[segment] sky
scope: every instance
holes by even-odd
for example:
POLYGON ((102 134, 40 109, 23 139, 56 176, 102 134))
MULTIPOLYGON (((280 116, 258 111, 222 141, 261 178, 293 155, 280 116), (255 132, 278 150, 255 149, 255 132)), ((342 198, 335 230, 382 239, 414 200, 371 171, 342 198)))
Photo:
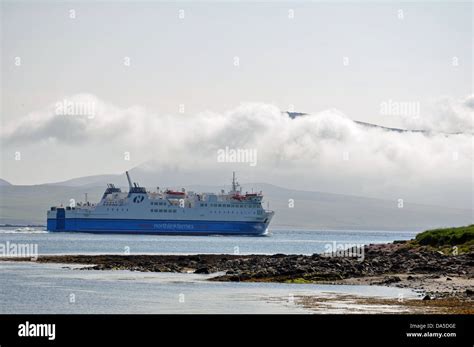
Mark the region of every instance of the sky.
POLYGON ((263 181, 289 187, 379 197, 406 196, 416 201, 452 206, 472 206, 472 39, 472 3, 432 2, 358 2, 333 4, 318 2, 180 2, 176 3, 154 2, 24 2, 2 1, 1 6, 1 177, 15 184, 36 184, 95 174, 118 173, 143 163, 159 172, 163 167, 196 172, 196 184, 228 181, 217 174, 237 168, 246 180, 263 181), (227 147, 258 150, 258 165, 223 165, 216 161, 216 151, 227 147), (351 119, 387 126, 429 130, 429 135, 417 133, 391 133, 357 127, 351 119), (280 112, 289 110, 310 113, 305 119, 288 120, 280 112))

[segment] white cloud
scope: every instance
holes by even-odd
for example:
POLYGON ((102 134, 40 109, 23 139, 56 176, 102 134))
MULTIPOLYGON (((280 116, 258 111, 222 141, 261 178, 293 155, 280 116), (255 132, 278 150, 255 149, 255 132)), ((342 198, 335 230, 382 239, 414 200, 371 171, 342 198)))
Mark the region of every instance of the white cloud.
POLYGON ((471 95, 461 100, 459 100, 448 97, 443 98, 430 107, 418 117, 407 117, 403 119, 406 126, 411 129, 420 129, 438 132, 455 133, 473 133, 474 117, 474 95, 471 95))
MULTIPOLYGON (((82 94, 68 98, 72 103, 95 103, 95 116, 91 119, 86 115, 55 115, 55 103, 43 111, 32 113, 14 123, 8 124, 2 131, 3 148, 35 148, 39 153, 34 155, 38 160, 31 165, 42 166, 41 155, 47 152, 49 158, 75 156, 74 163, 67 168, 59 163, 48 163, 51 178, 60 166, 67 178, 76 177, 80 174, 98 174, 117 170, 117 160, 112 158, 114 152, 131 151, 135 163, 153 161, 147 166, 159 171, 166 167, 184 171, 207 172, 207 177, 196 176, 198 181, 185 183, 210 183, 224 181, 218 176, 224 171, 232 170, 235 166, 217 163, 217 150, 225 147, 258 149, 258 164, 255 168, 239 163, 238 170, 249 179, 305 189, 314 189, 383 197, 404 196, 423 201, 444 204, 468 205, 471 193, 466 193, 472 186, 472 129, 469 125, 472 120, 473 96, 456 104, 453 100, 442 102, 438 108, 439 114, 423 118, 423 127, 434 131, 459 132, 463 134, 447 135, 438 132, 422 133, 388 131, 359 125, 336 109, 291 119, 274 106, 266 104, 245 104, 223 113, 205 112, 194 114, 157 114, 136 106, 123 109, 104 102, 92 95, 82 94), (102 163, 100 168, 90 163, 102 163)), ((10 164, 6 170, 11 176, 15 170, 10 164)), ((131 164, 121 161, 121 168, 131 164)))

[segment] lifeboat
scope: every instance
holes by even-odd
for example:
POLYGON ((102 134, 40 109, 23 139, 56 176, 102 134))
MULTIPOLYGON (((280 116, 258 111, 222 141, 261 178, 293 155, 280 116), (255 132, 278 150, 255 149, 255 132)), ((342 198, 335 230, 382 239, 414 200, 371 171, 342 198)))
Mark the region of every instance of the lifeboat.
POLYGON ((174 198, 179 199, 184 198, 186 194, 183 192, 174 191, 170 190, 166 190, 165 193, 167 198, 174 198))
POLYGON ((232 199, 239 200, 237 201, 242 201, 246 199, 246 196, 238 194, 236 194, 232 196, 232 199))

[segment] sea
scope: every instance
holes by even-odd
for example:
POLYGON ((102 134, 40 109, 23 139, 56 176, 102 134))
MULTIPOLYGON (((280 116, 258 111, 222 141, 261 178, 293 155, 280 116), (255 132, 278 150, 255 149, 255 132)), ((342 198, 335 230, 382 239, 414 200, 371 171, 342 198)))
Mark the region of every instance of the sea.
MULTIPOLYGON (((79 269, 83 266, 64 264, 44 264, 33 262, 0 262, 0 313, 19 314, 52 313, 163 313, 180 314, 211 313, 365 313, 384 312, 388 307, 370 307, 350 302, 349 297, 418 298, 421 294, 408 289, 380 286, 331 285, 308 284, 215 282, 207 280, 214 275, 139 272, 118 270, 103 271, 79 269), (316 307, 306 307, 301 299, 307 296, 320 297, 326 304, 316 307)), ((272 230, 268 235, 260 237, 214 236, 109 235, 101 235, 78 233, 50 233, 41 228, 2 227, 0 231, 0 245, 34 245, 39 255, 54 254, 252 254, 310 254, 323 252, 336 243, 344 246, 392 242, 396 240, 407 240, 413 238, 417 232, 413 231, 289 230, 272 230)))

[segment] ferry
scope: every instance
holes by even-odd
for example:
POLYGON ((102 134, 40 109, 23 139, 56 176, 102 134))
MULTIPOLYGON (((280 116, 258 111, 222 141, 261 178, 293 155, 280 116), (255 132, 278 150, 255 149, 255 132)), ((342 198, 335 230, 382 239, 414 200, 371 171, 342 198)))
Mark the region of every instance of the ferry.
POLYGON ((183 189, 176 191, 169 189, 162 190, 158 188, 152 192, 132 181, 127 170, 126 175, 129 187, 128 192, 124 192, 113 184, 108 184, 106 189, 100 201, 95 204, 87 201, 73 204, 69 206, 53 206, 47 212, 47 230, 51 232, 71 232, 113 234, 146 234, 191 235, 251 235, 258 236, 267 234, 269 225, 274 215, 274 211, 265 209, 262 205, 263 193, 243 193, 241 186, 237 183, 234 171, 231 190, 227 193, 222 190, 220 194, 210 193, 197 193, 183 189))

